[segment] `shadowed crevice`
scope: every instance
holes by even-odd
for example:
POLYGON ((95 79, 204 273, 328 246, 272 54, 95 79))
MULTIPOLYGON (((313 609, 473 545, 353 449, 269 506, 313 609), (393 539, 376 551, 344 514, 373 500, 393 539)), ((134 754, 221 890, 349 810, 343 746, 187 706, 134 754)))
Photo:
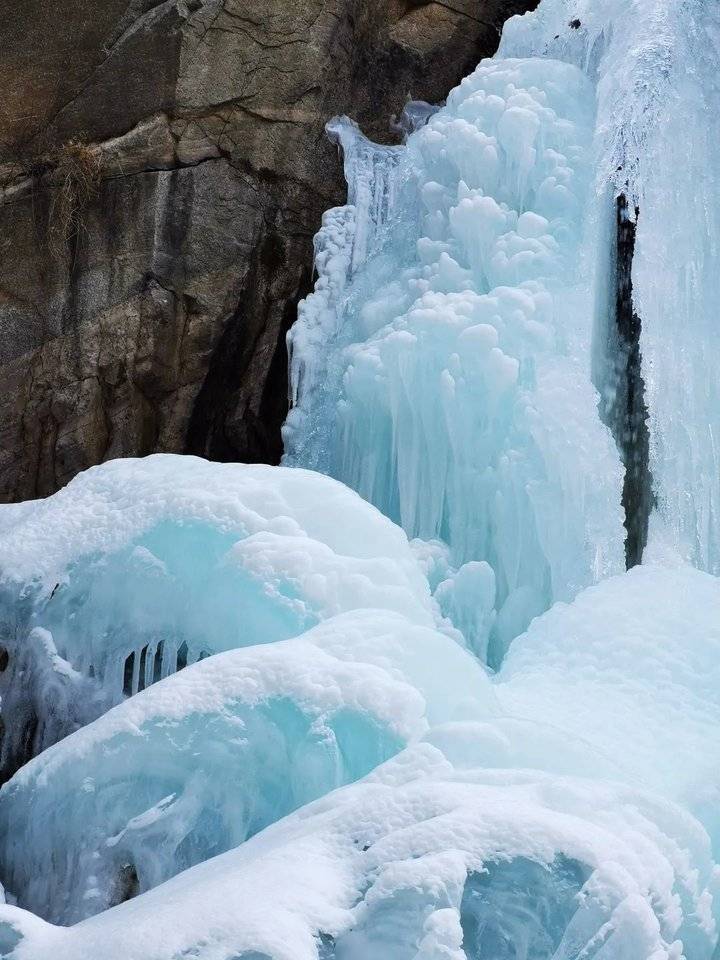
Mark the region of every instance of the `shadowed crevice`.
POLYGON ((649 463, 649 441, 648 418, 640 352, 641 320, 634 308, 632 274, 639 209, 631 210, 626 196, 622 193, 616 200, 616 281, 615 322, 617 337, 616 376, 617 387, 614 408, 611 412, 611 423, 625 467, 622 501, 625 515, 626 539, 626 562, 628 569, 640 563, 647 542, 649 518, 653 504, 652 481, 649 463))

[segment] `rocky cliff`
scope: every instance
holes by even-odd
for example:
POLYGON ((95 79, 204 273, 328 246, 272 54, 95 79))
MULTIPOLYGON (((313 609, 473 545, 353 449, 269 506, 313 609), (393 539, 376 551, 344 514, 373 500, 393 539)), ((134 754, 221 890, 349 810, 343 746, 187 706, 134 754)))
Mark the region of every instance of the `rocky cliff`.
POLYGON ((0 403, 0 501, 48 495, 85 467, 113 457, 172 451, 198 453, 214 459, 277 462, 281 453, 279 428, 286 411, 285 333, 312 278, 312 237, 326 208, 344 200, 338 152, 323 137, 324 122, 335 113, 349 113, 374 139, 388 139, 389 121, 409 97, 437 101, 484 55, 494 52, 503 20, 535 4, 527 0, 151 0, 27 0, 20 12, 0 20, 0 403))

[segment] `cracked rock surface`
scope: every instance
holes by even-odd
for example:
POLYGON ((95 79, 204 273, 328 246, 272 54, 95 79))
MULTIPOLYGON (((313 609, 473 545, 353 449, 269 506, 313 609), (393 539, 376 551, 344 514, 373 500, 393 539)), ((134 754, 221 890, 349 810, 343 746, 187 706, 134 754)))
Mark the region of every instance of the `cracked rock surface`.
POLYGON ((437 102, 485 55, 494 52, 503 20, 534 5, 530 0, 197 0, 30 0, 0 24, 0 237, 0 502, 49 495, 78 472, 105 459, 164 451, 197 453, 214 459, 277 462, 281 452, 279 427, 286 413, 286 361, 284 335, 312 281, 312 239, 325 209, 344 200, 341 161, 322 133, 325 121, 338 112, 350 114, 373 139, 389 140, 389 122, 409 97, 437 102), (67 163, 71 144, 81 144, 90 175, 67 163))

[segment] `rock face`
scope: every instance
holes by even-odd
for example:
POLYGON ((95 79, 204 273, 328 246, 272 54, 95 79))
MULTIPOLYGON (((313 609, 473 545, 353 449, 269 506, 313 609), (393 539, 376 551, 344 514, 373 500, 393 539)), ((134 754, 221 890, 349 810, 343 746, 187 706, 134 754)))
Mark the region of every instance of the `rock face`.
POLYGON ((437 101, 484 55, 494 52, 503 20, 535 4, 530 0, 193 0, 27 0, 21 12, 0 22, 0 323, 0 501, 48 495, 84 468, 110 458, 166 451, 198 453, 213 459, 278 462, 281 451, 279 428, 286 411, 285 333, 312 280, 312 239, 325 209, 344 200, 340 160, 322 132, 327 118, 347 112, 375 139, 388 140, 389 120, 409 97, 437 101))

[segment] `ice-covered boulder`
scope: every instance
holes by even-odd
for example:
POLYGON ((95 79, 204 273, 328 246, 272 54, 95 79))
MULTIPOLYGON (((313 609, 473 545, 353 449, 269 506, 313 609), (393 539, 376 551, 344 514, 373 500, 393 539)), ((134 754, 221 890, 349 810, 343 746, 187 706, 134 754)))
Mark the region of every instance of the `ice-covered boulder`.
POLYGON ((480 720, 496 713, 490 681, 481 666, 449 637, 390 612, 366 611, 338 615, 293 639, 220 653, 173 675, 119 705, 26 764, 0 792, 0 859, 3 880, 21 905, 55 922, 75 922, 153 887, 186 868, 236 846, 296 808, 366 774, 439 722, 480 720), (444 663, 442 679, 433 664, 444 663))
POLYGON ((141 460, 116 461, 89 470, 51 498, 18 508, 0 508, 0 615, 3 636, 0 681, 5 731, 2 747, 2 769, 8 774, 27 758, 121 700, 194 661, 225 650, 286 639, 335 614, 352 609, 377 608, 401 613, 414 623, 433 625, 433 610, 428 586, 402 531, 341 484, 306 471, 257 466, 211 464, 195 457, 156 456, 141 460))
POLYGON ((366 776, 290 814, 238 846, 69 929, 55 928, 15 905, 0 907, 0 940, 18 941, 12 960, 61 955, 66 960, 108 959, 177 960, 195 955, 202 960, 363 960, 376 956, 396 960, 579 960, 711 960, 716 942, 719 910, 718 831, 720 582, 699 571, 664 559, 608 581, 549 611, 516 640, 501 671, 493 678, 450 638, 392 612, 349 612, 328 620, 296 639, 217 655, 153 686, 36 758, 0 791, 0 826, 7 839, 1 859, 18 870, 2 878, 24 906, 35 906, 56 891, 114 865, 115 889, 129 896, 127 866, 160 880, 183 864, 172 844, 193 836, 199 859, 252 833, 247 812, 261 810, 258 827, 324 790, 361 775, 405 742, 410 746, 366 776))
POLYGON ((421 743, 398 756, 362 782, 337 791, 283 820, 233 851, 191 869, 145 895, 68 929, 52 926, 13 906, 0 907, 0 937, 17 944, 12 960, 59 956, 66 960, 129 960, 174 960, 194 956, 207 960, 369 960, 518 960, 522 958, 566 960, 650 960, 710 960, 715 936, 710 904, 717 884, 706 833, 679 808, 632 787, 529 771, 454 769, 439 749, 421 743))

